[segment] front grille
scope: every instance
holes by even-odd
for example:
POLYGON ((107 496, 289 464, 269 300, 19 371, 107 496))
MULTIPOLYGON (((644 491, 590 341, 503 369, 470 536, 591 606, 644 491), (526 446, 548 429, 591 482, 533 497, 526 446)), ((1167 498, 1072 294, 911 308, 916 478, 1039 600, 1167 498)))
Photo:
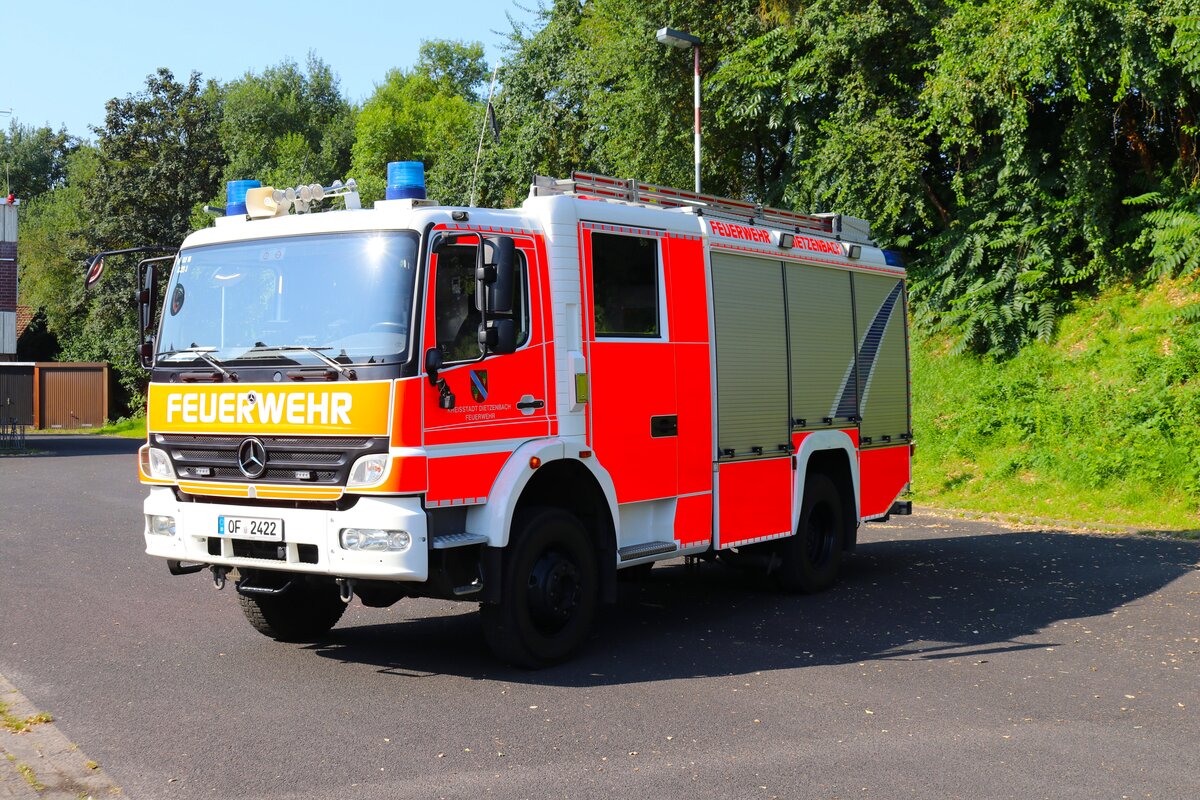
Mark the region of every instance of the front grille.
POLYGON ((168 434, 154 434, 155 443, 167 451, 180 479, 304 485, 345 485, 351 465, 365 454, 386 452, 389 446, 386 438, 360 437, 259 436, 267 452, 266 471, 256 479, 248 479, 238 467, 237 450, 247 437, 168 434))

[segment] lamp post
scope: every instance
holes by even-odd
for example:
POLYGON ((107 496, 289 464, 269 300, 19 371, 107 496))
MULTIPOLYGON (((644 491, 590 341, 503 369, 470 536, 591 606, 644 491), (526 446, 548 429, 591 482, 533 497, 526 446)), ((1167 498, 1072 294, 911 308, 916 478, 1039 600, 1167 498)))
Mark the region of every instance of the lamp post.
POLYGON ((700 62, 699 58, 701 39, 687 32, 664 27, 658 30, 656 34, 656 40, 662 44, 683 49, 692 48, 694 59, 694 190, 698 195, 701 191, 701 177, 700 168, 701 146, 701 122, 700 111, 701 105, 700 82, 700 62))

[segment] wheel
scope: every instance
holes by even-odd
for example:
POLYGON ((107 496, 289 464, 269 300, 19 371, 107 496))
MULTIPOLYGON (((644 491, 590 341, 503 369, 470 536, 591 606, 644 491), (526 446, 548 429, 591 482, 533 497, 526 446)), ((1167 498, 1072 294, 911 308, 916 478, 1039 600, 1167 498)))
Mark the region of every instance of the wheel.
POLYGON ((500 603, 482 605, 481 614, 485 638, 490 648, 500 659, 521 667, 537 668, 565 660, 585 641, 594 619, 598 602, 599 573, 594 549, 587 533, 577 518, 561 509, 534 508, 518 513, 503 571, 500 603))
POLYGON ((293 642, 311 642, 319 639, 337 623, 345 611, 346 604, 342 602, 337 585, 332 582, 311 582, 297 577, 290 588, 278 595, 238 595, 240 606, 250 624, 261 633, 275 640, 293 642))
POLYGON ((776 581, 784 590, 811 593, 826 589, 836 581, 843 550, 843 534, 845 522, 840 493, 836 485, 828 476, 817 473, 806 478, 803 500, 796 533, 779 543, 778 554, 781 562, 774 574, 776 581))

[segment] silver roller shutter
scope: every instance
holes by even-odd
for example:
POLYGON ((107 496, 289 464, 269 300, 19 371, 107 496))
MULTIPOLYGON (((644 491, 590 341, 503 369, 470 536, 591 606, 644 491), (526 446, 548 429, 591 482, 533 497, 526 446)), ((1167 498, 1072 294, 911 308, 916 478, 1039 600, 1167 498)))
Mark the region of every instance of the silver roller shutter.
POLYGON ((855 273, 853 277, 859 354, 858 379, 862 421, 860 431, 865 443, 878 444, 885 435, 895 441, 909 433, 909 396, 907 378, 906 312, 903 282, 893 277, 855 273))
POLYGON ((857 414, 857 400, 854 394, 853 363, 855 348, 854 322, 851 305, 851 277, 847 271, 789 263, 785 268, 788 308, 791 372, 792 417, 795 427, 821 426, 827 418, 844 425, 857 414), (838 409, 835 402, 845 388, 849 388, 844 408, 838 409))
POLYGON ((779 455, 789 441, 788 370, 783 278, 781 262, 714 252, 711 257, 713 284, 717 373, 717 431, 718 457, 754 457, 758 447, 764 455, 779 455))

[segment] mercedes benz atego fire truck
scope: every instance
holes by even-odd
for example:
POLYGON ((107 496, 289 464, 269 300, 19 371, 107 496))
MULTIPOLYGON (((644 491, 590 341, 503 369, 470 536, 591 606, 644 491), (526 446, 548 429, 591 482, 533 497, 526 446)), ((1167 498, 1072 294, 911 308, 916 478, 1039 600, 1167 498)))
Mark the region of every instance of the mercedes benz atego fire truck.
MULTIPOLYGON (((618 571, 682 557, 760 556, 765 572, 784 590, 817 591, 832 584, 862 522, 908 511, 911 439, 905 272, 896 256, 875 246, 867 222, 838 214, 804 215, 702 194, 579 172, 567 180, 536 178, 523 205, 512 209, 445 207, 423 199, 421 184, 389 172, 389 199, 362 210, 354 186, 230 187, 229 213, 189 236, 175 254, 141 263, 142 362, 150 369, 147 442, 139 452, 147 550, 179 574, 209 569, 218 588, 230 577, 250 624, 277 640, 307 640, 328 632, 355 596, 372 608, 419 596, 476 602, 490 648, 509 662, 534 667, 565 659, 583 644, 600 603, 615 598, 618 571), (155 267, 170 265, 169 283, 159 291, 155 267), (321 210, 333 198, 345 209, 321 210)), ((103 262, 94 258, 88 280, 99 277, 103 262)))

